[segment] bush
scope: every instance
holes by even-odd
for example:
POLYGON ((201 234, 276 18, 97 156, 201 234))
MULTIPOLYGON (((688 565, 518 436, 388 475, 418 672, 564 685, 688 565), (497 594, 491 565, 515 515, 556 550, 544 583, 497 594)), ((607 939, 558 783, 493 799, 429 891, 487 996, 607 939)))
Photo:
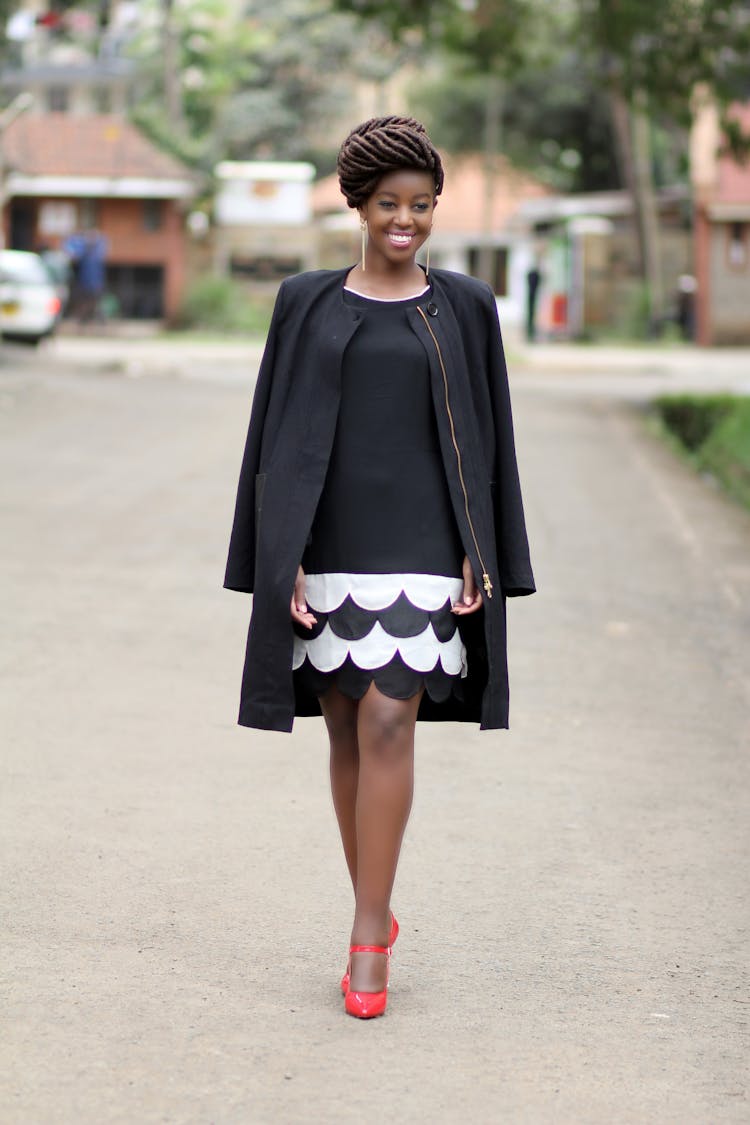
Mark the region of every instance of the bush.
POLYGON ((734 408, 721 417, 699 451, 702 466, 716 476, 733 496, 750 509, 750 398, 736 399, 734 408))
POLYGON ((687 452, 696 467, 713 475, 732 495, 750 509, 750 398, 728 395, 683 395, 679 396, 661 396, 654 404, 660 419, 687 452))
POLYGON ((184 297, 176 323, 177 328, 197 328, 229 333, 263 335, 267 334, 274 298, 267 295, 250 294, 246 288, 227 277, 215 275, 207 275, 192 284, 184 297))
POLYGON ((701 447, 721 419, 732 410, 735 399, 730 395, 715 395, 707 396, 682 395, 678 396, 663 396, 656 401, 656 406, 661 418, 671 432, 675 434, 686 449, 694 453, 701 447))

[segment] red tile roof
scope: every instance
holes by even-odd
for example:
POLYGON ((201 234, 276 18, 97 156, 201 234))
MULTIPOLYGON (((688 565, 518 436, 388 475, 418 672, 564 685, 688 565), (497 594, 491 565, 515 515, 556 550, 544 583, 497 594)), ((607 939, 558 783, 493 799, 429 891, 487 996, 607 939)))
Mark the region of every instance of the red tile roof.
POLYGON ((5 131, 3 146, 6 168, 26 175, 166 179, 190 179, 190 171, 177 160, 161 151, 129 122, 113 115, 78 116, 62 113, 35 114, 29 113, 16 119, 5 131))
MULTIPOLYGON (((478 156, 445 158, 445 185, 436 210, 435 221, 444 232, 475 234, 481 229, 484 205, 485 182, 482 158, 478 156)), ((531 176, 517 170, 504 158, 499 157, 497 163, 492 202, 492 231, 498 232, 504 229, 517 212, 520 205, 525 200, 542 197, 550 194, 549 190, 531 176)), ((335 174, 318 182, 313 189, 313 208, 316 213, 348 210, 335 174)))

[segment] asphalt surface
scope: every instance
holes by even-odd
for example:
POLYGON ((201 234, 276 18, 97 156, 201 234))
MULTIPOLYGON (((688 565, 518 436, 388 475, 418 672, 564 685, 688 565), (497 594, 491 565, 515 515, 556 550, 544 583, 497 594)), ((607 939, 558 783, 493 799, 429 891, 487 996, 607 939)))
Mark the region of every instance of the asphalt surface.
MULTIPOLYGON (((242 359, 189 355, 175 369, 133 365, 132 344, 112 342, 109 367, 6 352, 0 367, 1 590, 3 999, 1 1120, 3 1125, 145 1123, 508 1123, 592 1125, 748 1123, 748 786, 750 734, 750 519, 682 465, 650 434, 635 404, 653 385, 648 365, 540 364, 513 377, 518 446, 540 594, 509 604, 512 700, 510 733, 426 724, 418 730, 417 793, 393 903, 401 924, 386 1018, 364 1024, 345 1017, 338 992, 352 908, 327 789, 327 747, 319 720, 299 720, 291 737, 246 731, 234 725, 249 600, 220 588, 250 391, 242 359)), ((732 378, 746 378, 742 356, 732 378)))

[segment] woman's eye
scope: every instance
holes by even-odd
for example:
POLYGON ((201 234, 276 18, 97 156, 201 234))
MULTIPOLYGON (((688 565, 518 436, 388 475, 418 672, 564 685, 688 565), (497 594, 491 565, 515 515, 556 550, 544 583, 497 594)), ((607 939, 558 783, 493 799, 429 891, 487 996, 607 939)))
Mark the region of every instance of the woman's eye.
POLYGON ((428 210, 428 204, 424 203, 420 203, 416 205, 415 204, 416 210, 423 212, 428 210))

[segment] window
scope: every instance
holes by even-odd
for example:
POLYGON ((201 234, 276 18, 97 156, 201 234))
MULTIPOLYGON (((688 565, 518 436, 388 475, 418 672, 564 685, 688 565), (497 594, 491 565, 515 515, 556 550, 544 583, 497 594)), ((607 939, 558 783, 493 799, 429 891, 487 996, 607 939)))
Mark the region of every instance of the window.
POLYGON ((747 264, 748 258, 747 235, 747 223, 736 221, 729 224, 728 233, 728 246, 727 255, 729 268, 736 270, 744 270, 747 264))
POLYGON ((147 199, 143 201, 142 219, 144 231, 156 231, 160 229, 162 225, 162 200, 147 199))
MULTIPOLYGON (((496 295, 501 296, 507 296, 507 267, 508 253, 506 247, 491 247, 490 252, 490 282, 496 295)), ((479 277, 481 260, 481 247, 475 246, 468 248, 468 262, 469 272, 472 276, 479 277)))
POLYGON ((98 203, 97 199, 85 198, 80 200, 79 205, 79 223, 82 230, 92 229, 98 227, 98 203))

